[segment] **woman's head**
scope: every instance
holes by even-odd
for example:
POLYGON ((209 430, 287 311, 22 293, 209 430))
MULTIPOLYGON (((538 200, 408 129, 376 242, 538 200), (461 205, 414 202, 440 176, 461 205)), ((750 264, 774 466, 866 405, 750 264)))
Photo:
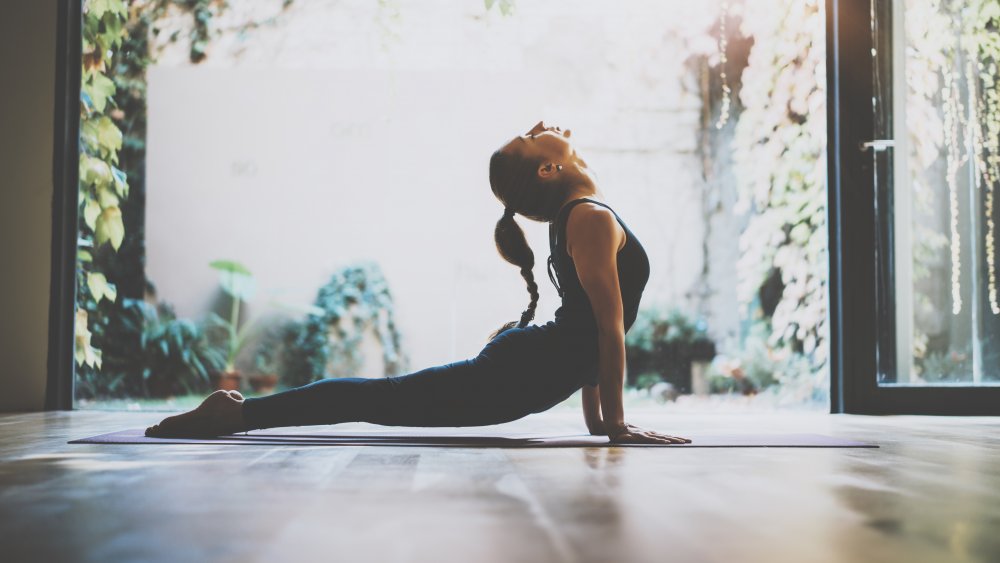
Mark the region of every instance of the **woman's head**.
POLYGON ((569 140, 571 131, 564 131, 558 127, 548 127, 540 121, 526 133, 518 136, 493 153, 490 162, 490 182, 493 193, 503 205, 531 219, 539 221, 552 221, 563 204, 576 195, 594 192, 594 187, 585 163, 578 155, 569 140))
POLYGON ((549 222, 554 221, 558 212, 568 200, 594 194, 595 188, 584 161, 580 159, 569 141, 570 133, 557 127, 547 127, 540 121, 526 133, 511 140, 492 155, 490 162, 490 182, 493 193, 509 212, 505 212, 497 223, 494 234, 497 250, 506 261, 518 267, 526 283, 530 298, 529 306, 522 314, 520 320, 506 324, 491 335, 490 340, 509 328, 526 326, 534 317, 538 299, 538 287, 533 277, 534 255, 512 213, 516 212, 536 221, 549 222))

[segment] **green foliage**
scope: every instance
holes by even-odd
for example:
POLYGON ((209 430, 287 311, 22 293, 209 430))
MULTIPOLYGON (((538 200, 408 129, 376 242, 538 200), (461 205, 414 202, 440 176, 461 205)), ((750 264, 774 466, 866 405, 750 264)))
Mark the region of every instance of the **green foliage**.
POLYGON ((628 384, 637 387, 647 387, 651 384, 650 376, 654 374, 661 380, 670 382, 681 392, 691 391, 691 365, 693 361, 709 361, 715 356, 715 344, 708 335, 706 325, 702 319, 694 319, 677 309, 646 308, 640 311, 635 322, 626 335, 626 350, 628 369, 628 384))
POLYGON ((970 380, 973 372, 972 355, 967 350, 961 353, 956 351, 932 352, 918 362, 918 366, 923 381, 931 383, 951 383, 970 380))
POLYGON ((732 356, 719 355, 713 362, 709 372, 710 392, 752 394, 766 391, 776 393, 781 404, 798 404, 820 402, 826 399, 828 391, 828 382, 825 372, 815 369, 811 359, 785 345, 773 345, 772 332, 765 322, 754 324, 744 338, 741 346, 732 347, 738 351, 732 356))
POLYGON ((491 11, 494 5, 496 5, 503 16, 508 16, 512 15, 514 11, 515 1, 513 0, 484 0, 485 7, 487 12, 491 11))
POLYGON ((723 374, 717 370, 709 379, 711 391, 753 393, 780 383, 807 400, 824 400, 827 371, 827 271, 825 70, 825 34, 824 5, 817 0, 771 0, 741 15, 740 31, 744 37, 762 38, 752 43, 746 68, 729 74, 738 77, 738 100, 732 145, 738 200, 735 211, 747 219, 740 237, 737 291, 743 319, 743 332, 731 348, 741 351, 736 367, 723 374), (814 396, 811 391, 818 384, 821 391, 814 396))
POLYGON ((231 308, 229 320, 224 319, 213 313, 210 317, 210 324, 223 328, 227 332, 226 345, 227 350, 226 365, 227 371, 234 371, 236 358, 246 341, 246 336, 253 323, 248 323, 241 327, 240 318, 241 303, 251 298, 255 289, 255 283, 251 271, 239 262, 228 260, 217 260, 210 263, 211 267, 219 272, 220 287, 230 298, 231 308))
POLYGON ((177 319, 170 309, 163 307, 157 309, 141 301, 134 301, 135 308, 142 313, 143 324, 141 328, 140 352, 143 356, 141 375, 149 396, 160 396, 207 391, 210 386, 210 374, 220 371, 226 363, 221 352, 209 344, 202 327, 189 319, 177 319))
POLYGON ((381 343, 385 375, 398 375, 406 369, 406 359, 401 352, 400 343, 401 338, 395 322, 394 303, 386 280, 377 264, 365 262, 340 269, 327 284, 320 288, 315 303, 317 311, 308 315, 304 321, 291 323, 285 328, 282 383, 289 386, 303 385, 324 377, 350 377, 358 374, 363 362, 359 346, 365 330, 372 330, 381 343))
POLYGON ((104 360, 100 371, 89 371, 78 374, 77 393, 80 398, 159 397, 188 393, 203 392, 210 388, 209 376, 224 367, 225 360, 221 351, 209 343, 203 327, 187 319, 179 319, 167 305, 154 306, 141 300, 124 298, 115 304, 116 309, 106 325, 100 325, 99 337, 104 360))
POLYGON ((83 47, 80 116, 79 208, 79 247, 77 267, 77 298, 75 358, 83 380, 93 380, 102 368, 104 355, 96 344, 110 322, 109 313, 114 310, 118 294, 117 287, 94 256, 108 246, 115 252, 121 247, 125 232, 120 205, 130 195, 126 174, 118 167, 123 135, 107 114, 114 108, 115 83, 108 77, 107 72, 114 50, 120 47, 124 38, 127 9, 124 0, 90 0, 84 6, 82 32, 83 47))

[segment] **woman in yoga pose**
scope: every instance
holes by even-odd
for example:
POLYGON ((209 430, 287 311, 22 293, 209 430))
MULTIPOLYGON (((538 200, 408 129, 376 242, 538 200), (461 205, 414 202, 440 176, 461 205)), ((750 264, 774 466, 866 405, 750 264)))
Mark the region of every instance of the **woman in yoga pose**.
POLYGON ((691 440, 639 428, 626 422, 622 402, 625 365, 625 333, 635 320, 641 295, 649 275, 649 260, 640 242, 609 206, 593 197, 599 193, 587 166, 569 142, 570 132, 538 123, 525 134, 514 138, 491 156, 489 173, 492 192, 506 208, 495 228, 495 243, 502 258, 521 269, 531 300, 519 320, 500 327, 476 357, 403 375, 383 378, 330 378, 264 397, 244 399, 238 392, 215 391, 195 410, 167 418, 145 431, 152 437, 207 437, 269 427, 331 424, 356 421, 399 426, 476 426, 503 423, 549 409, 582 387, 585 424, 592 435, 607 435, 613 443, 687 443, 691 440), (553 320, 541 325, 531 324, 539 297, 533 272, 534 255, 514 217, 516 213, 550 225, 549 277, 563 300, 553 320))

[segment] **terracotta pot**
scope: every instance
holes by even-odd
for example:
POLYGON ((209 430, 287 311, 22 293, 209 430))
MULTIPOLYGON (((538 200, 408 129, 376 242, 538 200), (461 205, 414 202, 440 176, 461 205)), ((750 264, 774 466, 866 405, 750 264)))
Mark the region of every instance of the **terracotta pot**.
POLYGON ((248 377, 250 385, 254 392, 264 394, 272 393, 276 388, 278 381, 278 376, 275 374, 255 374, 248 377))
POLYGON ((215 389, 228 391, 237 390, 241 387, 241 374, 237 371, 224 371, 212 375, 212 379, 215 389))

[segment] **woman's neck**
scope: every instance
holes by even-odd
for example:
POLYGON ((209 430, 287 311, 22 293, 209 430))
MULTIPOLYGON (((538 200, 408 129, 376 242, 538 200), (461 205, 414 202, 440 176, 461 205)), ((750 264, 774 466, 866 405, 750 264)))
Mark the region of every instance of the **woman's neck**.
POLYGON ((599 198, 598 192, 595 186, 584 184, 579 184, 568 191, 567 195, 563 202, 563 205, 577 199, 584 198, 599 198))

